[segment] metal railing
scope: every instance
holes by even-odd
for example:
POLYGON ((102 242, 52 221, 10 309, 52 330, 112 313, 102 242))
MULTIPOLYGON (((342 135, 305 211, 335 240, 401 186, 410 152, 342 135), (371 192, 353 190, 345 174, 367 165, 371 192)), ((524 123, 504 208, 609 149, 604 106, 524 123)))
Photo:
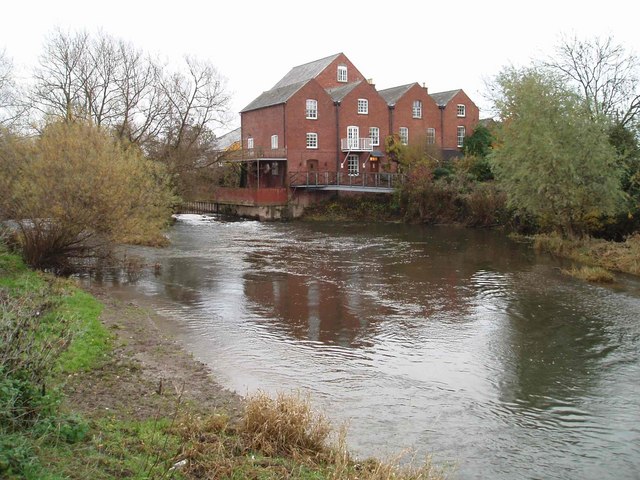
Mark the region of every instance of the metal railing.
POLYGON ((330 172, 294 172, 289 175, 289 187, 325 187, 329 186, 358 187, 394 189, 404 182, 404 175, 397 173, 374 173, 366 172, 355 175, 342 172, 330 172))
POLYGON ((341 138, 341 148, 343 152, 350 151, 356 152, 365 151, 373 151, 373 146, 370 138, 366 137, 367 138, 341 138))
POLYGON ((247 161, 261 159, 287 159, 287 148, 268 149, 270 148, 257 147, 259 148, 237 150, 228 152, 225 153, 225 160, 234 161, 240 161, 244 160, 247 161))

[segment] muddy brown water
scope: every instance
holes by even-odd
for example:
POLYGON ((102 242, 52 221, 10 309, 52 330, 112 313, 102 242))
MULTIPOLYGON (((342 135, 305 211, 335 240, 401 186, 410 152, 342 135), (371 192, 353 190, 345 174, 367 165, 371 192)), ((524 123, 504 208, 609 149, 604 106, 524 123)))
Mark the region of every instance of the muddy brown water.
POLYGON ((564 276, 560 269, 568 265, 513 241, 500 232, 458 228, 352 223, 264 223, 195 215, 181 215, 170 233, 172 245, 165 249, 132 248, 130 255, 141 255, 154 269, 146 269, 138 276, 104 273, 91 280, 111 285, 113 292, 146 302, 168 319, 165 325, 200 360, 208 364, 221 384, 243 395, 258 390, 308 392, 314 402, 336 425, 349 422, 348 443, 357 456, 391 457, 409 448, 418 459, 429 452, 437 464, 455 465, 454 479, 640 479, 640 279, 621 276, 610 286, 593 285, 564 276))

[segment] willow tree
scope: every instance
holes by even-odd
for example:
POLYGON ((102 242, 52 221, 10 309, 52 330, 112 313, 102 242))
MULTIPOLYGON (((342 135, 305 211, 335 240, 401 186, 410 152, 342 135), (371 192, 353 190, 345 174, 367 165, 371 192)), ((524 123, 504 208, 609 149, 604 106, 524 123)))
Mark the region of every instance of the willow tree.
POLYGON ((18 139, 0 142, 0 180, 5 192, 0 201, 0 209, 6 217, 12 219, 26 262, 32 266, 64 273, 72 266, 74 260, 99 257, 107 254, 115 243, 157 243, 163 240, 162 232, 169 219, 174 198, 168 186, 168 177, 159 165, 146 159, 135 145, 124 144, 105 130, 89 123, 60 121, 46 127, 37 139, 18 139))
POLYGON ((615 151, 609 143, 605 123, 593 116, 581 98, 567 89, 559 78, 544 70, 511 68, 503 71, 496 78, 494 88, 496 95, 494 99, 502 124, 494 150, 490 157, 493 170, 507 195, 509 206, 519 213, 535 218, 542 228, 555 230, 565 235, 581 235, 589 231, 594 220, 613 214, 620 208, 623 195, 620 185, 620 170, 617 164, 615 151))

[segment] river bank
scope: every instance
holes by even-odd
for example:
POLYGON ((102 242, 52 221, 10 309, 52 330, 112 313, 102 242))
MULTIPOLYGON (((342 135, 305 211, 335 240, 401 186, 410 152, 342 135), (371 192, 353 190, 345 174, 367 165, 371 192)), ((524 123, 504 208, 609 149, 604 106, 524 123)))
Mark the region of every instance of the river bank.
MULTIPOLYGON (((563 273, 588 281, 607 283, 614 281, 614 277, 611 272, 619 272, 640 276, 640 234, 630 235, 624 242, 619 242, 586 236, 573 238, 566 238, 557 234, 541 233, 526 235, 511 233, 512 238, 528 243, 535 251, 574 261, 579 264, 563 273)), ((384 195, 377 196, 340 197, 308 207, 301 219, 302 221, 339 222, 360 221, 370 223, 409 223, 394 200, 384 195)), ((437 216, 435 221, 422 221, 418 224, 451 225, 472 228, 499 228, 509 234, 504 223, 496 223, 495 219, 504 217, 504 213, 476 215, 476 213, 461 216, 450 213, 456 209, 451 201, 447 201, 448 214, 437 216), (492 219, 485 222, 478 221, 479 217, 492 219)))
POLYGON ((274 398, 262 393, 243 398, 217 384, 210 370, 159 328, 157 313, 134 303, 114 298, 106 288, 91 287, 85 292, 72 282, 26 269, 18 257, 0 249, 0 309, 2 313, 0 352, 0 411, 0 477, 10 479, 21 479, 208 478, 320 479, 325 478, 367 479, 406 478, 438 479, 444 477, 427 462, 415 468, 372 460, 353 461, 344 442, 322 414, 312 410, 308 398, 284 393, 274 398), (29 328, 25 341, 11 337, 17 326, 29 328), (13 361, 15 351, 25 356, 26 363, 13 361), (56 345, 56 353, 49 357, 46 350, 56 345), (36 372, 30 371, 34 361, 42 367, 36 372), (45 350, 46 357, 36 356, 45 350), (48 371, 44 377, 37 372, 48 371))
POLYGON ((179 399, 197 413, 209 413, 221 411, 233 417, 239 417, 242 407, 242 397, 225 389, 214 381, 208 368, 194 359, 173 339, 163 334, 156 324, 157 313, 130 302, 124 302, 113 297, 104 288, 92 287, 87 290, 105 306, 100 319, 102 323, 113 336, 113 345, 108 361, 96 369, 71 376, 65 387, 68 405, 73 409, 90 417, 108 412, 114 415, 142 420, 154 418, 161 411, 164 415, 171 413, 179 399))

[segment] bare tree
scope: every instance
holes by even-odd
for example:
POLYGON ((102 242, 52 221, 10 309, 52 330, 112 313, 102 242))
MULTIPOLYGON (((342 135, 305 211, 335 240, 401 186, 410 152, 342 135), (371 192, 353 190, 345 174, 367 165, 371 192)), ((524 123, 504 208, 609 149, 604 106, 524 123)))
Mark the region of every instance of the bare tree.
POLYGON ((39 60, 39 64, 34 73, 35 85, 31 95, 33 107, 43 114, 60 117, 68 121, 77 116, 85 116, 83 111, 86 107, 81 73, 86 61, 89 34, 85 32, 80 32, 73 35, 67 34, 58 28, 45 41, 44 51, 39 60))
POLYGON ((223 80, 213 65, 207 62, 202 62, 188 56, 185 59, 186 72, 176 72, 161 79, 162 88, 169 106, 170 117, 167 127, 167 137, 169 145, 174 148, 189 147, 197 142, 201 134, 215 125, 224 125, 229 99, 223 80))
POLYGON ((612 37, 581 40, 575 37, 563 37, 556 49, 556 55, 548 60, 543 62, 543 66, 550 68, 561 75, 563 79, 578 89, 586 101, 589 109, 593 116, 604 115, 612 118, 625 127, 638 119, 640 111, 640 64, 636 56, 627 52, 623 46, 616 43, 612 37))
POLYGON ((118 136, 145 148, 151 142, 155 143, 154 150, 158 152, 158 144, 163 145, 164 157, 169 150, 189 151, 215 126, 225 124, 229 99, 223 79, 211 64, 186 57, 183 70, 171 72, 157 60, 136 49, 130 44, 102 33, 92 37, 85 32, 70 34, 57 29, 45 42, 45 49, 35 73, 35 87, 31 96, 35 107, 43 114, 68 120, 75 117, 91 120, 94 124, 112 128, 118 136))
POLYGON ((191 187, 194 176, 198 176, 197 171, 210 167, 217 157, 215 149, 216 142, 213 127, 225 125, 227 121, 229 99, 224 80, 209 62, 201 62, 191 57, 185 57, 185 69, 161 77, 160 82, 164 98, 168 106, 168 115, 161 134, 150 152, 153 157, 166 163, 175 180, 179 192, 183 193, 191 187))
POLYGON ((20 97, 14 76, 14 67, 10 58, 6 55, 5 51, 0 51, 0 126, 10 127, 14 125, 23 111, 18 97, 20 97))
POLYGON ((142 146, 160 133, 168 116, 169 108, 158 80, 161 71, 159 63, 127 43, 119 41, 117 46, 120 72, 115 78, 120 115, 114 126, 119 137, 125 139, 142 146))

